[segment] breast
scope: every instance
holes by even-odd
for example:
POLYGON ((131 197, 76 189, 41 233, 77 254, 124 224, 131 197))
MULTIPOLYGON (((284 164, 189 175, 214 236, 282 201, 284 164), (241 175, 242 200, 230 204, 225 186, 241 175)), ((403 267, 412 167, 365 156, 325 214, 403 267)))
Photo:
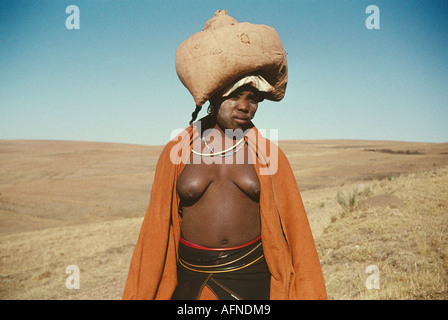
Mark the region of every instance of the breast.
POLYGON ((239 190, 248 196, 253 201, 259 202, 260 192, 260 186, 258 178, 252 164, 233 164, 210 165, 202 164, 187 164, 179 176, 177 183, 177 191, 181 200, 184 205, 191 205, 198 201, 211 186, 216 182, 224 186, 228 183, 237 186, 239 190))
POLYGON ((233 183, 244 193, 250 198, 254 201, 259 202, 260 192, 260 184, 256 173, 252 165, 239 165, 238 169, 234 169, 229 175, 229 180, 233 183))
POLYGON ((178 178, 176 187, 179 196, 183 204, 188 206, 193 204, 202 197, 202 196, 213 181, 213 177, 206 174, 202 174, 197 170, 189 167, 196 165, 187 165, 178 178))

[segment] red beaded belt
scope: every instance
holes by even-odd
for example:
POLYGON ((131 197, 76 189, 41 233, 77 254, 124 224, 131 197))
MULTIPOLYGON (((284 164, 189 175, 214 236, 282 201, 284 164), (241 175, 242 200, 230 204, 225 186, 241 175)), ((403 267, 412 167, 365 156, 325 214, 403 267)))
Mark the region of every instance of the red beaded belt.
POLYGON ((180 242, 185 245, 189 247, 202 250, 215 251, 227 251, 240 249, 250 245, 260 240, 261 239, 261 235, 249 242, 238 246, 231 247, 215 248, 205 247, 188 241, 182 238, 180 238, 180 242))

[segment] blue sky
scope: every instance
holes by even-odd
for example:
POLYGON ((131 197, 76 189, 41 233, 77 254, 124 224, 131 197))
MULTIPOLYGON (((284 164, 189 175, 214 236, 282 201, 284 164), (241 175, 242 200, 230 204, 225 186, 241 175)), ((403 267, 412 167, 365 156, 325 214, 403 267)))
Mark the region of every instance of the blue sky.
MULTIPOLYGON (((39 139, 97 141, 159 145, 168 142, 172 130, 187 127, 195 101, 177 78, 174 63, 175 51, 181 42, 200 30, 217 9, 226 9, 237 21, 271 25, 276 29, 288 54, 289 80, 285 98, 280 102, 261 102, 254 122, 260 129, 278 129, 278 139, 357 139, 429 142, 448 142, 448 37, 446 25, 448 6, 446 1, 380 0, 282 0, 274 1, 154 0, 142 1, 120 0, 52 0, 0 1, 0 139, 39 139), (380 29, 368 30, 365 25, 367 6, 374 4, 380 9, 380 29), (80 12, 80 30, 67 30, 65 23, 69 14, 64 12, 69 5, 77 5, 80 12)), ((206 104, 199 116, 205 116, 206 104)))

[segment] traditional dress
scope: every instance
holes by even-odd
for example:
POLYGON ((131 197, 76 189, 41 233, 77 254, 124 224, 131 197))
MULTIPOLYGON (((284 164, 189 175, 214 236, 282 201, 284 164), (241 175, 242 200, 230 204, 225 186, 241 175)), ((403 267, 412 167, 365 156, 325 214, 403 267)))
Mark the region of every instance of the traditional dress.
POLYGON ((213 298, 215 297, 220 300, 268 300, 270 296, 270 274, 264 257, 261 236, 260 236, 250 242, 236 247, 226 248, 210 248, 197 245, 181 238, 179 246, 179 258, 177 268, 178 284, 171 298, 173 300, 195 300, 206 297, 204 291, 208 289, 211 293, 213 298))
MULTIPOLYGON (((245 140, 251 153, 254 167, 260 183, 260 209, 262 249, 250 254, 249 262, 256 260, 261 252, 269 273, 268 280, 270 284, 269 299, 326 299, 326 291, 319 261, 313 238, 298 187, 289 163, 284 153, 274 144, 262 136, 256 127, 252 127, 245 136, 245 140)), ((218 275, 213 279, 219 284, 205 286, 202 278, 205 273, 196 272, 200 270, 209 272, 217 269, 210 269, 211 264, 201 266, 196 259, 197 253, 193 245, 181 241, 181 229, 182 219, 179 213, 179 197, 176 191, 177 179, 188 161, 194 140, 199 136, 197 125, 186 129, 176 138, 167 144, 160 155, 157 165, 149 204, 131 262, 130 268, 122 299, 171 299, 178 284, 178 265, 201 276, 199 289, 193 289, 195 295, 201 299, 216 298, 217 294, 214 290, 218 287, 226 287, 232 280, 222 280, 218 275)), ((236 259, 229 257, 230 261, 222 260, 214 264, 223 264, 236 259)), ((249 244, 244 250, 252 250, 254 244, 249 244)), ((210 256, 211 260, 218 258, 210 256)))

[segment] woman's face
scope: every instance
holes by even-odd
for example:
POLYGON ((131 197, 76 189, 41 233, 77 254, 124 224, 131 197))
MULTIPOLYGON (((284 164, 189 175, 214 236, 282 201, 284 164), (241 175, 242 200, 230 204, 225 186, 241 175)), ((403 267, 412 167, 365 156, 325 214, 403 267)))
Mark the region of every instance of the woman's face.
POLYGON ((212 106, 215 108, 216 120, 217 125, 223 130, 228 129, 242 129, 243 131, 252 126, 251 120, 253 119, 257 110, 260 99, 259 91, 250 86, 243 86, 235 91, 229 96, 225 98, 221 98, 219 101, 215 101, 216 105, 212 106))

